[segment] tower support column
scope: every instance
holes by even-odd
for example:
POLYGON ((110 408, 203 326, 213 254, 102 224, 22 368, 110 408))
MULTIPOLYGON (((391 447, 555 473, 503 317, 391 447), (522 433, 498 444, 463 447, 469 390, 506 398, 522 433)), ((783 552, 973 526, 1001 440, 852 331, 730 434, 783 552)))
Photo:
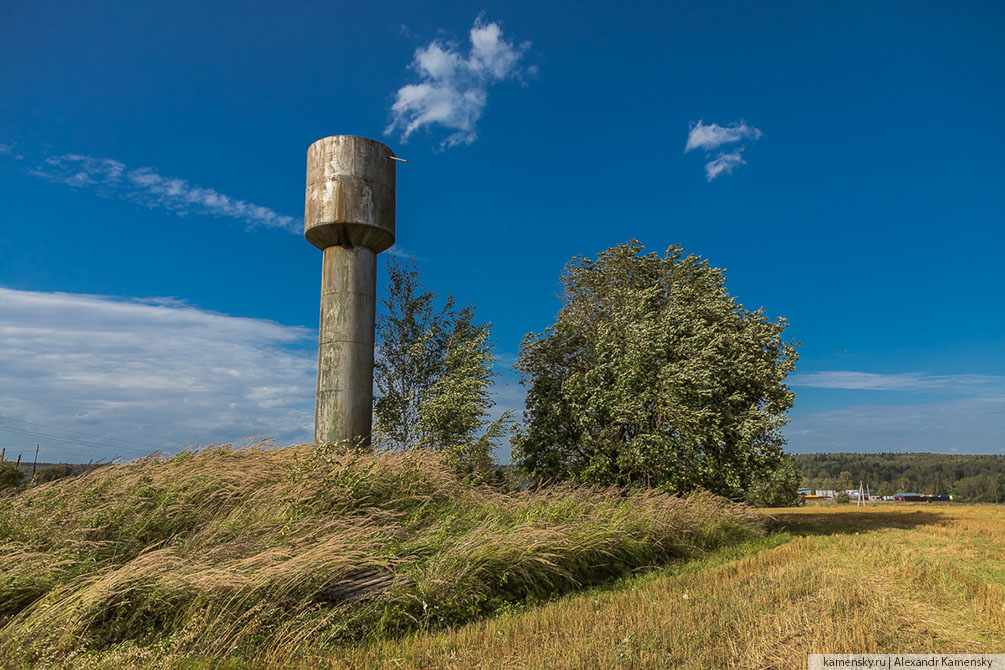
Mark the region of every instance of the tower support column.
POLYGON ((355 444, 361 440, 367 444, 371 433, 376 291, 376 252, 364 246, 336 246, 324 248, 323 255, 318 367, 315 424, 315 441, 321 443, 349 439, 355 444))

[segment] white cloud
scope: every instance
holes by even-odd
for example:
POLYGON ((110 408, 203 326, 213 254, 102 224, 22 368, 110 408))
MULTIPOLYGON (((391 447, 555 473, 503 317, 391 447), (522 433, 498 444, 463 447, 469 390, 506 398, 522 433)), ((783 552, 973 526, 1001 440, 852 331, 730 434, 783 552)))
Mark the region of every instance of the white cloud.
POLYGON ((735 145, 748 141, 752 142, 758 140, 763 134, 761 130, 748 124, 744 121, 735 122, 727 126, 720 126, 714 123, 706 125, 700 119, 696 124, 692 121, 684 153, 697 149, 704 150, 709 161, 704 165, 708 182, 724 174, 731 174, 736 167, 747 164, 741 153, 746 149, 746 144, 741 144, 728 151, 715 151, 726 145, 735 145))
POLYGON ((978 393, 997 392, 1005 394, 1005 377, 1000 376, 975 374, 935 375, 917 372, 884 374, 850 371, 822 371, 811 373, 799 373, 791 376, 788 382, 791 386, 838 389, 896 391, 933 391, 974 392, 978 393))
MULTIPOLYGON (((279 444, 304 443, 313 439, 317 349, 317 330, 280 324, 269 320, 236 317, 195 308, 175 298, 126 299, 104 296, 23 291, 0 288, 0 443, 11 456, 33 454, 36 443, 41 445, 40 460, 80 462, 114 457, 133 458, 158 450, 176 451, 187 445, 237 441, 251 435, 272 435, 279 444)), ((498 404, 489 411, 491 420, 512 408, 519 418, 525 394, 511 370, 499 369, 502 374, 490 391, 498 404)), ((497 457, 509 461, 509 443, 498 446, 497 457)), ((500 365, 509 365, 515 356, 505 355, 500 365)))
POLYGON ((697 149, 711 151, 725 144, 731 144, 747 140, 756 141, 763 135, 762 131, 742 121, 736 122, 727 126, 720 126, 714 123, 706 125, 700 119, 696 124, 692 122, 685 149, 685 153, 697 149))
POLYGON ((784 432, 789 440, 789 450, 800 453, 845 451, 850 452, 919 451, 950 453, 1002 453, 1005 449, 1005 398, 967 398, 938 403, 893 406, 865 405, 842 408, 804 415, 796 415, 784 432))
POLYGON ((731 174, 735 167, 746 164, 742 157, 742 149, 720 155, 715 159, 705 164, 705 168, 708 181, 711 181, 722 174, 731 174))
POLYGON ((486 23, 479 16, 470 31, 470 48, 467 55, 463 55, 455 44, 436 41, 417 49, 410 67, 419 75, 420 83, 405 85, 398 90, 391 111, 392 120, 384 132, 400 132, 402 141, 406 141, 412 133, 425 127, 440 125, 454 131, 441 144, 441 148, 472 143, 477 137, 476 125, 487 105, 488 86, 510 78, 520 78, 523 73, 520 63, 531 43, 527 42, 517 45, 504 39, 498 22, 486 23))
POLYGON ((283 229, 295 233, 302 233, 302 220, 281 214, 269 208, 225 195, 213 189, 193 185, 181 178, 160 176, 153 168, 145 167, 131 169, 119 161, 70 153, 46 158, 31 174, 55 182, 78 188, 90 188, 100 195, 122 199, 153 209, 164 209, 179 215, 197 214, 234 219, 249 224, 283 229))
POLYGON ((396 243, 387 250, 387 253, 391 256, 411 260, 415 260, 417 259, 416 255, 408 251, 396 243))
POLYGON ((161 448, 177 450, 189 443, 231 442, 251 435, 270 434, 282 443, 312 440, 317 332, 260 319, 234 317, 194 308, 172 299, 130 300, 88 295, 30 292, 0 288, 0 414, 15 421, 0 419, 0 445, 6 445, 8 454, 33 452, 35 443, 42 443, 41 460, 78 462, 118 455, 130 458, 161 448), (63 438, 71 442, 40 437, 38 433, 63 438))

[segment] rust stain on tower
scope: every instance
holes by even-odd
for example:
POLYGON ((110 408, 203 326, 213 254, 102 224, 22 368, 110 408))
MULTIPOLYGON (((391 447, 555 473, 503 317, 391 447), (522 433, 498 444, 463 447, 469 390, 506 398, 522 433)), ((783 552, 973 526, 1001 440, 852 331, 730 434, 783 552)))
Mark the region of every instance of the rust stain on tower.
POLYGON ((346 439, 369 442, 372 424, 372 400, 376 298, 376 255, 392 246, 395 238, 395 162, 393 152, 382 143, 361 137, 343 135, 320 139, 308 148, 305 214, 305 239, 323 251, 315 430, 315 441, 321 443, 346 439))

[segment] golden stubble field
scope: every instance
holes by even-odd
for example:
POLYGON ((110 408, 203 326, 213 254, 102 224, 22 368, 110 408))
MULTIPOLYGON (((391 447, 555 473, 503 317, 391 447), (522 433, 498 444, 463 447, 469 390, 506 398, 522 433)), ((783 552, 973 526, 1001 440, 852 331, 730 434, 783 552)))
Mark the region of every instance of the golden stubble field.
MULTIPOLYGON (((304 660, 305 667, 368 668, 806 668, 806 653, 1005 653, 1005 506, 888 505, 872 507, 836 506, 765 510, 777 531, 769 538, 731 549, 698 562, 656 571, 605 590, 595 590, 451 630, 348 650, 340 655, 304 660)), ((275 664, 288 665, 292 659, 276 657, 275 664)))

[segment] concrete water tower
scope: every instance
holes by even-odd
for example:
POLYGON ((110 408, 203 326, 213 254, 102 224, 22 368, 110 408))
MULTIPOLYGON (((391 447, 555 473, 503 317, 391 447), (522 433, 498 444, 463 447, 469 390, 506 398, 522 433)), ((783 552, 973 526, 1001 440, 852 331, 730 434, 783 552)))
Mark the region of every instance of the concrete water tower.
POLYGON ((315 428, 315 441, 321 443, 348 439, 369 442, 372 424, 374 345, 376 302, 376 255, 392 246, 395 239, 395 171, 397 159, 387 146, 371 139, 342 135, 320 139, 309 147, 307 157, 306 203, 304 223, 306 240, 323 251, 315 428))

